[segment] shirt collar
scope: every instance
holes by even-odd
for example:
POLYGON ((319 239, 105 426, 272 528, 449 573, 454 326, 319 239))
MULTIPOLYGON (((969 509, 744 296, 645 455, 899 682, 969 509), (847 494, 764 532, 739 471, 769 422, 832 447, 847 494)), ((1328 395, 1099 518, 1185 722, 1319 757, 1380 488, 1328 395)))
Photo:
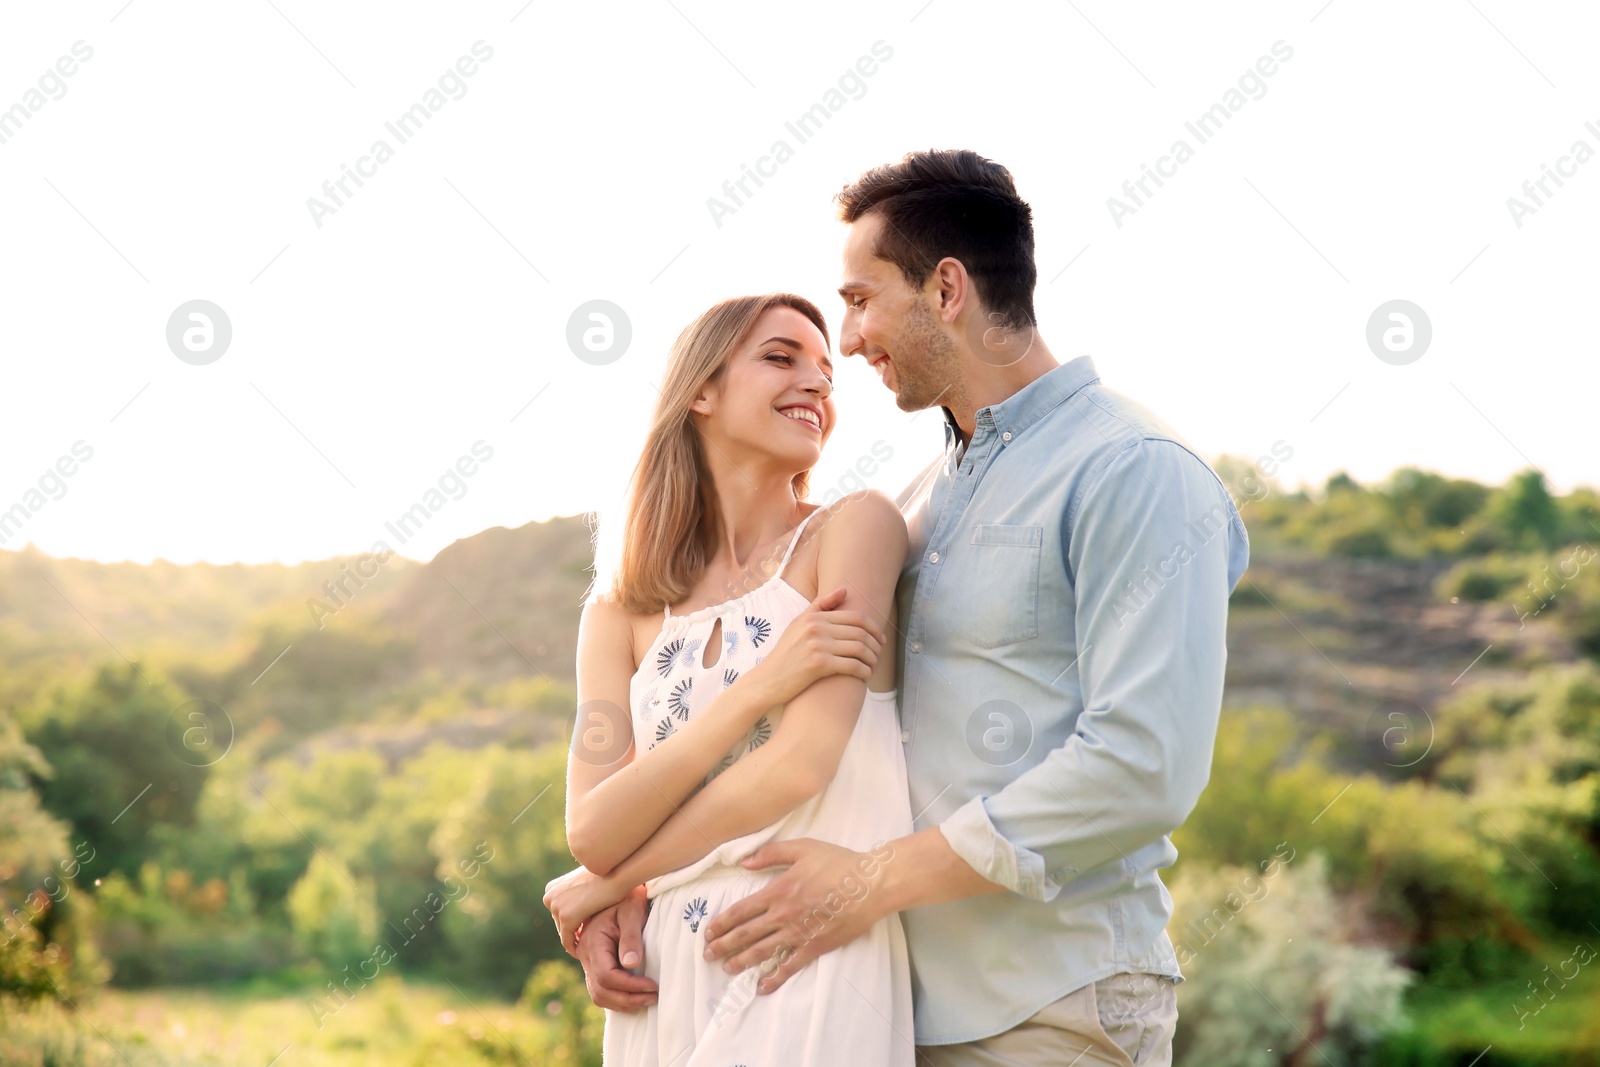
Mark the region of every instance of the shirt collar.
MULTIPOLYGON (((985 412, 997 432, 1017 436, 1084 387, 1099 380, 1091 356, 1084 355, 1062 364, 1031 382, 1001 402, 977 410, 977 421, 980 429, 985 420, 985 412)), ((942 406, 946 449, 959 444, 960 438, 959 428, 950 409, 942 406)))

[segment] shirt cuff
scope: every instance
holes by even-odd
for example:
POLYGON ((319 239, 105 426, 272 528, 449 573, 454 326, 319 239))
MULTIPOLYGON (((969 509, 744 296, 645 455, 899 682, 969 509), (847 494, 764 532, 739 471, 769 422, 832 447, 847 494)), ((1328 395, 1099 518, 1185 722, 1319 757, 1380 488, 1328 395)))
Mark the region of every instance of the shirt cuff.
POLYGON ((1002 835, 992 823, 982 797, 975 797, 959 808, 940 824, 939 828, 954 852, 983 877, 1025 897, 1046 902, 1054 899, 1062 886, 1049 875, 1044 859, 1040 854, 1014 843, 1002 835))

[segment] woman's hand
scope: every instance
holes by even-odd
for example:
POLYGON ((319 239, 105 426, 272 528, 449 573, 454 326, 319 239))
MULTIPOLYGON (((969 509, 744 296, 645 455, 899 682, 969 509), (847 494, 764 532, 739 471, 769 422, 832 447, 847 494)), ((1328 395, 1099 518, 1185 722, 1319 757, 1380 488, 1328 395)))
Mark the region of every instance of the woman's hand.
POLYGON ((837 674, 848 674, 866 681, 871 678, 884 642, 884 633, 875 621, 860 611, 839 609, 847 591, 842 587, 818 597, 786 627, 774 648, 757 666, 746 672, 746 677, 759 676, 772 705, 783 704, 796 697, 818 679, 837 674))
POLYGON ((593 874, 585 867, 579 867, 549 882, 544 893, 543 902, 556 922, 563 947, 572 955, 577 956, 577 930, 585 922, 599 912, 616 904, 627 896, 633 886, 619 886, 610 878, 593 874))

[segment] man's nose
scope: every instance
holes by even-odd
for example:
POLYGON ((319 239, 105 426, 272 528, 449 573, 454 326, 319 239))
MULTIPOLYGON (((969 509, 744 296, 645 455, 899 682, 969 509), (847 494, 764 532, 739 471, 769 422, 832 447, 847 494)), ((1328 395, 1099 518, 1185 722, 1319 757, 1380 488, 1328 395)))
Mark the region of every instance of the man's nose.
POLYGON ((839 343, 840 354, 845 357, 864 354, 864 341, 859 332, 853 325, 847 322, 842 330, 839 343))

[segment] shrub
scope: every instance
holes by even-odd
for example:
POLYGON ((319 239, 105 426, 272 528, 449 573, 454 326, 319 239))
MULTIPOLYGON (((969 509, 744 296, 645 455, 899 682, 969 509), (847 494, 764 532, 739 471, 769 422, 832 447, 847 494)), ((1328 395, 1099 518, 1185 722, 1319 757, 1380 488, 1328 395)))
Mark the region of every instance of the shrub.
POLYGON ((313 858, 306 872, 290 891, 286 902, 292 929, 301 948, 309 955, 334 968, 364 957, 372 950, 378 929, 378 917, 374 888, 370 880, 353 876, 349 869, 319 851, 313 858))
POLYGON ((1197 915, 1226 914, 1232 918, 1207 941, 1196 941, 1178 956, 1189 978, 1182 991, 1183 1025, 1174 1044, 1178 1063, 1208 1067, 1276 1067, 1279 1063, 1351 1062, 1402 1021, 1401 999, 1411 976, 1383 950, 1355 943, 1352 925, 1343 921, 1327 883, 1325 862, 1318 854, 1279 869, 1271 883, 1256 879, 1253 870, 1227 867, 1212 871, 1189 869, 1174 881, 1174 927, 1180 932, 1194 928, 1197 915), (1257 886, 1241 897, 1240 885, 1257 886))

